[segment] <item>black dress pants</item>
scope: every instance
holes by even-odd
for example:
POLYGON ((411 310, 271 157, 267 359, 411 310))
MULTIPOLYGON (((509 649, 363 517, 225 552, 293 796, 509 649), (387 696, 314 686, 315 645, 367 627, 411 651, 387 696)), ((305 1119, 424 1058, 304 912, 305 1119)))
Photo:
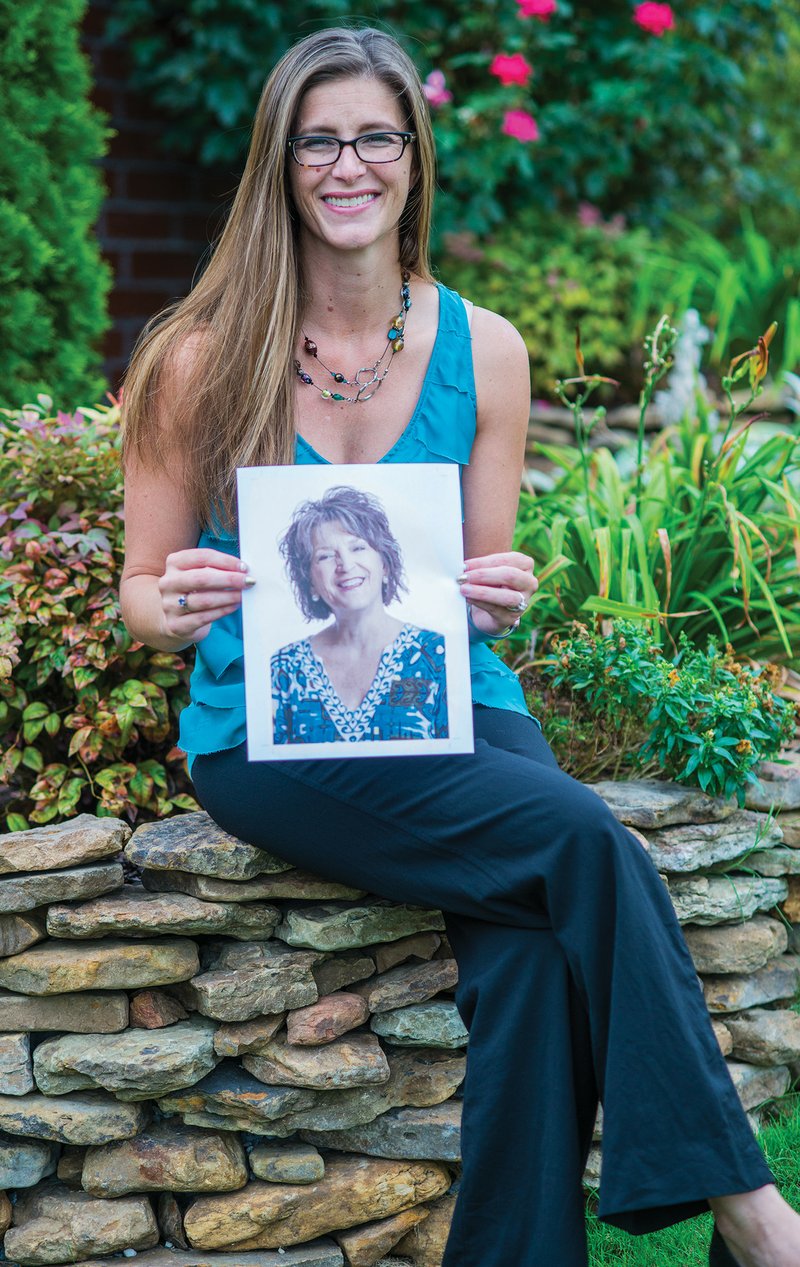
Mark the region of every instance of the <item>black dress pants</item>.
POLYGON ((582 1177, 599 1097, 604 1109, 600 1218, 634 1233, 644 1233, 707 1210, 707 1197, 748 1191, 775 1181, 750 1130, 712 1030, 698 980, 663 882, 640 843, 620 825, 596 794, 562 773, 535 722, 511 711, 475 707, 475 754, 338 760, 247 763, 244 746, 194 759, 193 778, 201 804, 224 829, 303 868, 393 900, 442 909, 460 973, 456 1001, 469 1033, 462 1132, 463 1176, 443 1267, 586 1267, 582 1177))

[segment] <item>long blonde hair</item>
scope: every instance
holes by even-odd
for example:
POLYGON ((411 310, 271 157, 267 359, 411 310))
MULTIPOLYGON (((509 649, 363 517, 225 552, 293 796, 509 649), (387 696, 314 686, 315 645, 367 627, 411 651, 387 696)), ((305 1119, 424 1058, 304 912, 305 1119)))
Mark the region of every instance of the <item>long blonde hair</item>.
POLYGON ((369 27, 324 29, 303 39, 283 56, 266 80, 255 116, 247 162, 227 221, 206 269, 188 296, 170 305, 148 323, 138 340, 124 381, 124 463, 133 455, 149 462, 172 461, 179 452, 185 490, 201 526, 234 524, 234 473, 237 466, 293 463, 295 444, 293 359, 304 305, 302 271, 297 248, 297 230, 287 175, 287 137, 291 135, 304 95, 317 84, 345 77, 374 78, 394 92, 415 139, 416 176, 399 223, 401 266, 431 282, 428 246, 435 181, 435 151, 427 101, 414 63, 389 34, 369 27), (182 367, 180 399, 170 399, 171 417, 159 418, 157 399, 166 368, 182 367))

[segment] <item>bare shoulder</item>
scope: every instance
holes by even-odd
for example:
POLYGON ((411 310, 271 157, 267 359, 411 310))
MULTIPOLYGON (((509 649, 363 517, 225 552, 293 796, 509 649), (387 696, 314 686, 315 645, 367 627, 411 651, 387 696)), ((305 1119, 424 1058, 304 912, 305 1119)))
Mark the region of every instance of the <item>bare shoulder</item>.
POLYGON ((507 434, 510 423, 520 434, 526 429, 530 406, 530 364, 527 348, 517 329, 505 318, 487 309, 475 307, 472 321, 472 343, 477 402, 477 418, 479 434, 498 429, 507 434))

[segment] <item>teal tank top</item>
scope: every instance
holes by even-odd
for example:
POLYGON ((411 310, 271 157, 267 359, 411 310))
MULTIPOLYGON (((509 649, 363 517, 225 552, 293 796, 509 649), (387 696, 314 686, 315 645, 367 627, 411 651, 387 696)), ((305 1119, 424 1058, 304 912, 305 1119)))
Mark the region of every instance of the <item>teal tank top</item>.
MULTIPOLYGON (((476 399, 470 330, 464 303, 455 292, 439 284, 439 323, 432 353, 416 408, 406 428, 380 462, 468 464, 476 430, 476 399)), ((197 644, 195 665, 190 680, 191 701, 180 715, 179 745, 188 755, 190 768, 193 757, 238 746, 246 738, 243 645, 241 611, 214 621, 207 637, 197 644)), ((472 698, 475 703, 529 715, 524 696, 516 676, 484 642, 470 645, 472 698)), ((197 544, 238 556, 238 540, 233 536, 202 531, 197 544)), ((298 434, 296 449, 296 464, 327 464, 311 445, 298 434)))

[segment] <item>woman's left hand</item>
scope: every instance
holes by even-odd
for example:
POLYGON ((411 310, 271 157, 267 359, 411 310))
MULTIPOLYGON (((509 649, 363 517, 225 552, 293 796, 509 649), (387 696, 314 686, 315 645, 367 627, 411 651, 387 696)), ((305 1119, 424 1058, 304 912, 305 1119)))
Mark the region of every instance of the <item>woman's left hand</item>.
POLYGON ((497 634, 515 623, 527 607, 538 586, 538 581, 534 575, 533 560, 522 552, 510 551, 466 560, 463 573, 458 579, 462 594, 472 609, 473 623, 487 635, 497 634))

